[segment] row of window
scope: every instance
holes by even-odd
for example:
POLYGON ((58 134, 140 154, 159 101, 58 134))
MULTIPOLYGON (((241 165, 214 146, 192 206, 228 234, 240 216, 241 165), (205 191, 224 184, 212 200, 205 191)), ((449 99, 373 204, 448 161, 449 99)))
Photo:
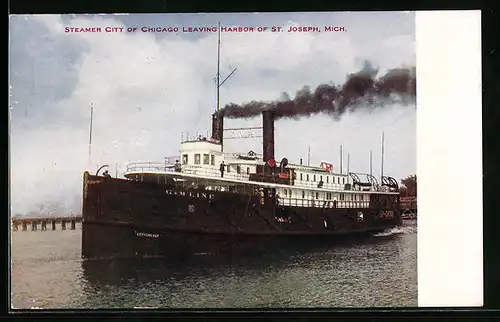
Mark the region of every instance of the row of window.
MULTIPOLYGON (((242 166, 238 165, 236 167, 236 173, 239 174, 241 173, 241 167, 242 166)), ((246 173, 249 174, 250 174, 250 169, 248 166, 246 169, 246 173)), ((231 173, 230 172, 231 167, 229 166, 227 166, 227 173, 231 173)))
MULTIPOLYGON (((320 175, 319 178, 319 182, 323 182, 323 175, 320 175)), ((305 179, 305 181, 309 181, 309 174, 306 174, 305 179)), ((314 173, 312 182, 316 182, 316 176, 314 173)), ((329 180, 330 176, 326 176, 326 183, 329 183, 329 180)), ((300 179, 302 182, 303 178, 303 173, 300 173, 300 179)), ((337 177, 338 184, 340 184, 341 178, 341 177, 337 177)), ((345 177, 342 177, 342 178, 342 184, 345 184, 345 177)), ((332 183, 335 183, 335 177, 333 177, 332 183)))
MULTIPOLYGON (((215 165, 215 155, 211 154, 203 154, 203 164, 206 165, 215 165)), ((201 163, 201 154, 194 154, 194 164, 196 165, 200 165, 201 163)), ((189 161, 189 157, 188 154, 184 154, 182 157, 182 164, 187 165, 189 161)))
MULTIPOLYGON (((206 165, 215 165, 215 155, 211 154, 203 154, 203 164, 206 165)), ((194 164, 197 165, 201 165, 201 154, 194 154, 194 164)), ((184 154, 182 157, 182 164, 187 165, 189 161, 189 159, 188 154, 184 154)), ((239 175, 241 172, 241 166, 237 164, 236 169, 236 171, 239 175)), ((226 169, 227 173, 231 173, 231 167, 227 165, 226 169)), ((248 166, 246 169, 246 173, 250 175, 250 169, 248 166)))
MULTIPOLYGON (((369 196, 368 195, 356 194, 348 194, 340 193, 339 196, 339 200, 342 201, 346 200, 349 201, 358 201, 369 200, 369 196)), ((290 189, 286 189, 282 192, 284 192, 284 197, 292 197, 292 190, 290 189)), ((319 199, 319 192, 310 192, 310 197, 312 198, 319 199)), ((327 191, 326 196, 326 200, 332 200, 333 198, 333 193, 327 191)), ((306 193, 303 189, 301 192, 302 196, 302 198, 306 198, 306 193)))

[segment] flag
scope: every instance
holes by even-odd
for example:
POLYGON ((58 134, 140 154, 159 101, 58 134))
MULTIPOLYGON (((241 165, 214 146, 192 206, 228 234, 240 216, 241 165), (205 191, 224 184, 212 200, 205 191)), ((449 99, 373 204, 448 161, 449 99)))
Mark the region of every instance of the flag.
POLYGON ((333 169, 333 165, 329 163, 325 162, 321 162, 320 167, 324 169, 328 172, 332 172, 333 169))

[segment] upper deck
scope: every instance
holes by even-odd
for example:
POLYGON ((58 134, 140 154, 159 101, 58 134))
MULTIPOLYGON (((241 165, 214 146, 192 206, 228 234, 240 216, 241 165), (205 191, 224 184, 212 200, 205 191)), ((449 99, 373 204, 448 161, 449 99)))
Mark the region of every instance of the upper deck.
POLYGON ((288 164, 283 169, 279 161, 272 170, 262 161, 261 155, 252 151, 245 153, 221 153, 220 145, 214 142, 201 140, 197 141, 189 140, 182 143, 180 157, 171 157, 165 158, 164 162, 140 162, 128 164, 125 174, 126 178, 137 180, 150 180, 161 182, 169 178, 177 180, 187 180, 191 179, 239 184, 246 184, 293 189, 300 189, 329 192, 352 191, 379 193, 391 193, 388 187, 379 185, 373 177, 363 181, 355 173, 343 174, 330 172, 321 167, 292 164, 288 164), (223 164, 224 172, 220 172, 223 164))

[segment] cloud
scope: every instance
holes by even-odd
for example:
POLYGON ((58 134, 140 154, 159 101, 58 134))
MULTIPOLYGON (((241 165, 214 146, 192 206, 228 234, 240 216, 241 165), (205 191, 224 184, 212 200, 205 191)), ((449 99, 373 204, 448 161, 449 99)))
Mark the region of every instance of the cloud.
MULTIPOLYGON (((32 211, 41 203, 62 202, 68 211, 78 211, 80 206, 82 172, 87 169, 95 171, 97 164, 110 164, 112 174, 117 163, 120 174, 126 161, 162 161, 165 156, 178 154, 181 132, 204 133, 210 129, 211 113, 215 110, 216 34, 212 33, 197 38, 149 33, 64 33, 64 27, 128 27, 123 21, 129 17, 80 15, 74 17, 44 16, 17 16, 9 22, 19 32, 11 34, 10 80, 12 87, 12 101, 18 102, 13 107, 11 125, 11 200, 13 213, 32 211), (92 157, 89 167, 89 123, 91 102, 94 106, 92 157), (35 74, 27 68, 34 61, 40 72, 35 74)), ((306 84, 312 88, 324 82, 343 83, 348 74, 361 69, 365 60, 371 60, 381 75, 390 69, 414 64, 414 42, 411 34, 400 34, 396 27, 392 37, 359 41, 365 35, 344 33, 272 33, 222 34, 221 76, 227 76, 232 68, 237 67, 238 71, 221 89, 221 107, 230 102, 241 103, 253 100, 277 100, 284 91, 292 95, 306 84)), ((386 130, 387 153, 386 173, 400 178, 415 172, 415 109, 395 105, 380 112, 348 114, 339 122, 320 114, 300 121, 280 120, 276 126, 276 153, 296 162, 307 153, 307 146, 311 145, 313 165, 326 158, 335 162, 338 157, 338 145, 342 142, 351 154, 351 167, 366 172, 369 149, 373 149, 375 162, 381 131, 386 130)), ((262 143, 256 140, 227 140, 227 151, 260 150, 262 143)), ((249 126, 261 123, 259 119, 247 120, 227 120, 226 127, 249 126)), ((147 15, 142 23, 148 26, 147 15)))

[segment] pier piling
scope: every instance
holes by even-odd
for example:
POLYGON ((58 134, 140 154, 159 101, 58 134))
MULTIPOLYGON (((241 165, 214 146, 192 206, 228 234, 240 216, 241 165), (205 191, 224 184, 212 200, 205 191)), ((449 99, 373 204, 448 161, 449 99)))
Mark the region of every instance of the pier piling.
POLYGON ((61 223, 61 230, 76 230, 76 224, 82 222, 81 216, 74 216, 73 215, 66 217, 41 217, 37 218, 33 217, 29 218, 11 218, 11 230, 16 231, 22 230, 27 232, 30 225, 31 227, 30 231, 45 231, 49 230, 51 225, 51 230, 53 231, 57 230, 58 223, 61 223))

